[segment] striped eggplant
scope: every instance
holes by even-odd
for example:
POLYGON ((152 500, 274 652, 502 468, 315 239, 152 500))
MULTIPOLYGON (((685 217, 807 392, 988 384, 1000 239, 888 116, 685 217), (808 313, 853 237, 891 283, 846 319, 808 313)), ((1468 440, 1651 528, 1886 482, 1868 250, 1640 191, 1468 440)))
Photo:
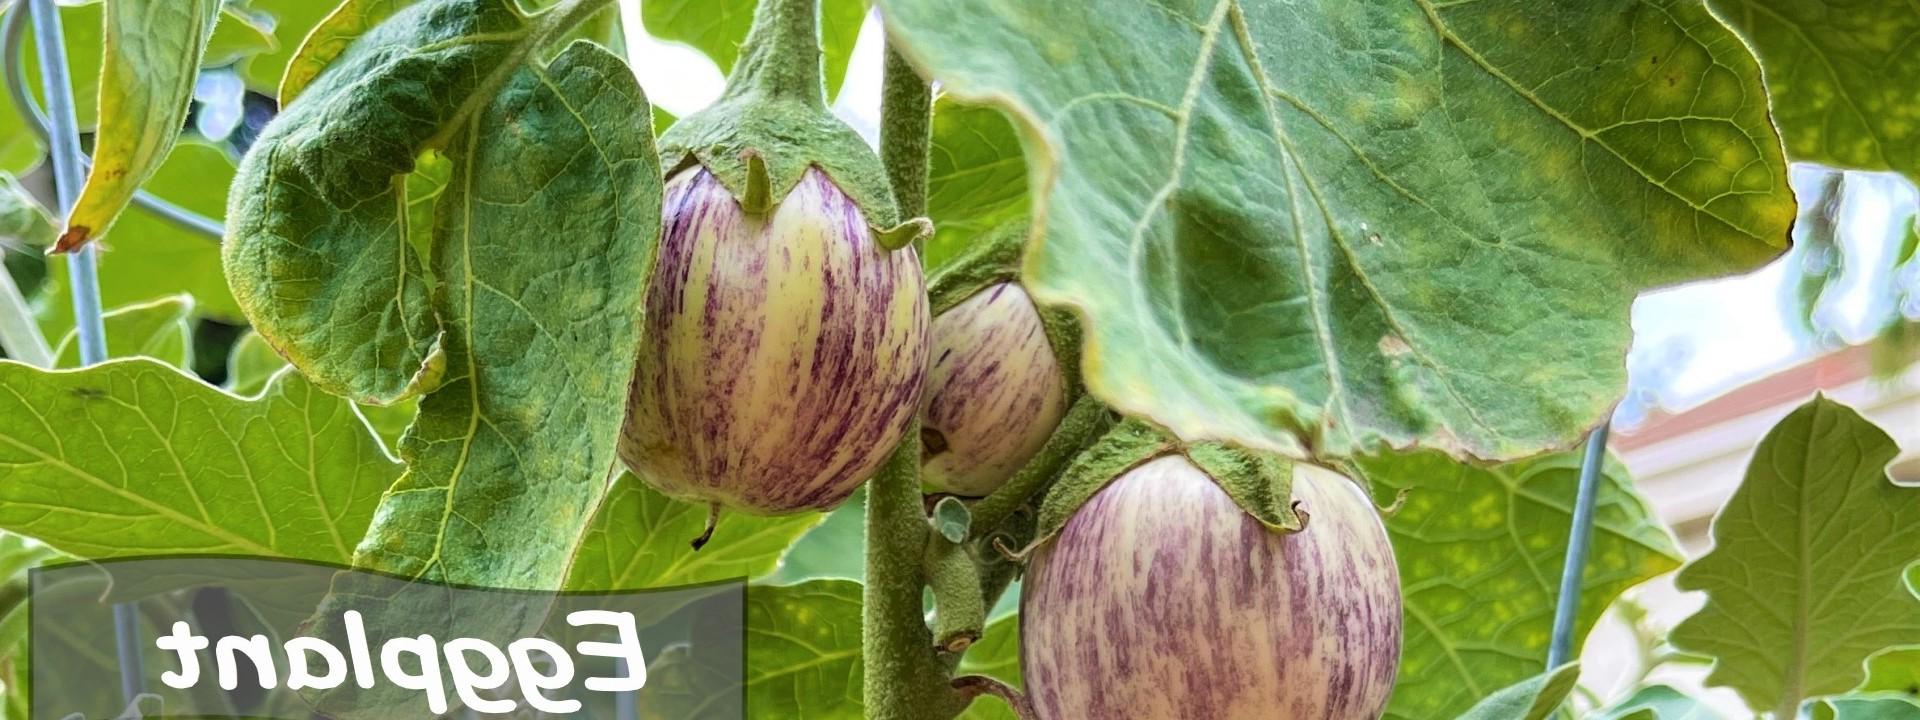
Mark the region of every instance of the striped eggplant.
POLYGON ((1019 284, 1006 282, 986 287, 935 318, 933 323, 934 359, 927 378, 926 400, 921 411, 924 452, 923 479, 934 490, 972 497, 985 496, 998 488, 1040 451, 1066 411, 1066 383, 1035 304, 1019 284))
POLYGON ((621 456, 634 473, 669 495, 753 514, 778 514, 835 507, 876 471, 904 435, 921 398, 929 347, 929 312, 922 273, 913 249, 887 250, 878 245, 860 208, 820 170, 808 170, 790 193, 764 216, 743 212, 734 195, 703 167, 695 165, 673 177, 666 189, 662 241, 646 301, 644 330, 620 445, 621 456))
POLYGON ((1295 471, 1294 498, 1311 518, 1302 532, 1277 535, 1246 514, 1205 473, 1182 454, 1158 457, 1118 477, 1076 512, 1053 541, 1037 552, 1028 572, 1021 616, 1022 660, 1027 690, 1042 719, 1127 718, 1134 720, 1249 720, 1273 718, 1379 718, 1397 673, 1402 620, 1397 569, 1384 527, 1369 499, 1342 477, 1295 471))

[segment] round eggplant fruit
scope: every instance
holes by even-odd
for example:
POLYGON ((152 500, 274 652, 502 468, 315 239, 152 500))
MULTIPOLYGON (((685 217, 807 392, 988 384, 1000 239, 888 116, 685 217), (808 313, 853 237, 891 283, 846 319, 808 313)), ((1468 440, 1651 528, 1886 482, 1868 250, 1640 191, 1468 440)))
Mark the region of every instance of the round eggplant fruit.
POLYGON ((1066 411, 1066 384, 1037 307, 1022 287, 1009 281, 984 288, 936 318, 933 323, 934 351, 921 418, 924 441, 923 481, 934 490, 969 497, 982 497, 996 490, 1041 450, 1066 411))
POLYGON ((678 174, 667 186, 660 252, 646 299, 643 339, 630 391, 619 453, 635 474, 671 496, 766 516, 837 506, 878 469, 906 432, 920 400, 930 346, 925 282, 913 249, 887 250, 877 242, 859 207, 819 169, 809 169, 790 193, 765 215, 745 213, 731 191, 697 164, 678 174))
POLYGON ((1036 555, 1027 575, 1021 615, 1022 661, 1027 691, 1042 719, 1125 718, 1132 720, 1264 720, 1272 718, 1379 718, 1396 677, 1401 644, 1402 611, 1397 569, 1379 513, 1357 487, 1337 476, 1295 471, 1294 497, 1309 519, 1304 531, 1285 535, 1272 532, 1241 510, 1206 474, 1183 455, 1167 455, 1132 469, 1092 497, 1036 555))

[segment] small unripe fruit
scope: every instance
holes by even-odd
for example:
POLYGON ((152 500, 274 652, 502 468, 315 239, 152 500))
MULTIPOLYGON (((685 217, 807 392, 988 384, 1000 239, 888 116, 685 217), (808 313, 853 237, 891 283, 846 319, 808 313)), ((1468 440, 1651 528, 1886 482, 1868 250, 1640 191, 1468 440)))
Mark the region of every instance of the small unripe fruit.
POLYGON ((995 491, 1041 450, 1066 411, 1066 385, 1036 305, 1020 285, 1010 282, 987 286, 933 320, 934 352, 921 419, 924 442, 923 481, 935 490, 974 498, 995 491))
POLYGON ((877 243, 859 207, 820 170, 811 168, 787 197, 763 217, 743 212, 733 194, 705 169, 696 166, 680 173, 667 185, 660 252, 647 295, 643 335, 620 445, 621 456, 634 473, 669 495, 759 515, 834 508, 876 471, 904 435, 920 400, 929 349, 929 321, 923 276, 912 248, 888 252, 877 243))
POLYGON ((1295 472, 1294 497, 1310 520, 1300 533, 1276 534, 1245 513, 1199 468, 1182 455, 1168 455, 1139 466, 1112 482, 1069 519, 1058 536, 1037 553, 1027 575, 1021 615, 1022 663, 1027 691, 1041 719, 1126 718, 1133 720, 1264 720, 1268 718, 1378 718, 1384 709, 1396 675, 1401 645, 1402 610, 1396 564, 1378 512, 1358 488, 1339 476, 1295 472))

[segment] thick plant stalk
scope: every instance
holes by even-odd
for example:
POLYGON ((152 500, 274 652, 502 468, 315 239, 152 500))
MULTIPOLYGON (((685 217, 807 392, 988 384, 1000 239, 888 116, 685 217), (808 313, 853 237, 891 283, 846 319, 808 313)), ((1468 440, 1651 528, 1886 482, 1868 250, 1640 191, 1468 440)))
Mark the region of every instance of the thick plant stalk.
MULTIPOLYGON (((952 689, 946 667, 935 650, 933 634, 923 616, 922 594, 927 582, 923 561, 931 533, 923 506, 919 468, 921 451, 917 421, 879 474, 868 483, 866 582, 863 600, 864 706, 869 720, 945 720, 958 714, 971 699, 952 689)), ((931 87, 890 48, 883 87, 882 159, 902 218, 924 215, 930 125, 931 87)), ((801 0, 765 0, 778 4, 801 0)))
POLYGON ((867 538, 866 583, 863 593, 863 649, 864 657, 863 698, 868 720, 945 720, 957 714, 967 702, 949 687, 946 670, 934 648, 934 637, 922 614, 922 593, 926 582, 921 562, 931 535, 922 507, 918 469, 920 451, 916 426, 878 474, 869 483, 866 525, 867 538))
POLYGON ((743 54, 729 78, 723 97, 730 98, 749 93, 762 92, 772 98, 801 103, 814 108, 825 109, 824 74, 818 58, 818 0, 760 0, 749 34, 743 45, 743 54), (814 62, 793 62, 793 57, 816 57, 814 62))

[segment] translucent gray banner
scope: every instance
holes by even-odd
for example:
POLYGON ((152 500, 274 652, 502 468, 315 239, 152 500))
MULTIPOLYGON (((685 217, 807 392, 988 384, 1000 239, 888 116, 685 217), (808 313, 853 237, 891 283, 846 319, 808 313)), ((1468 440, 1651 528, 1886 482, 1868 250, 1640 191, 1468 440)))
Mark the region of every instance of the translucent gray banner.
POLYGON ((562 594, 453 587, 322 565, 247 558, 195 557, 132 560, 34 569, 30 579, 31 719, 117 718, 130 711, 122 693, 112 606, 127 603, 139 617, 140 716, 369 720, 433 718, 647 718, 651 720, 733 720, 744 717, 744 582, 611 594, 562 594), (673 688, 653 688, 697 709, 666 711, 645 706, 646 664, 664 655, 702 670, 675 674, 673 688))

